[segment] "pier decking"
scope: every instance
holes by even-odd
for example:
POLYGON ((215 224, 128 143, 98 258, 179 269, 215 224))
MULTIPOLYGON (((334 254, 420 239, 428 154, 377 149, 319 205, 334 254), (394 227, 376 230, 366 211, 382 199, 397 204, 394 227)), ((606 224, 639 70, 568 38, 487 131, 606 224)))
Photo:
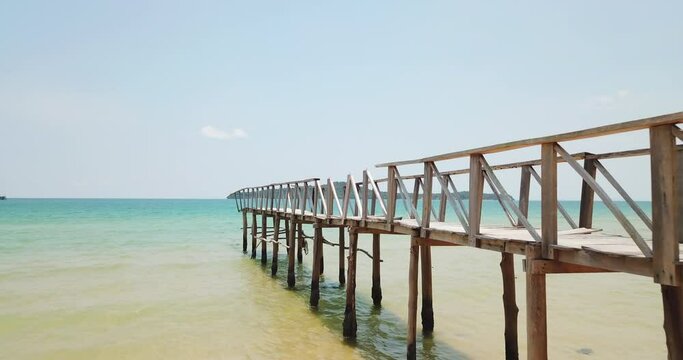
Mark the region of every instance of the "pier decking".
POLYGON ((251 257, 256 259, 256 248, 261 244, 261 262, 267 262, 267 244, 272 244, 272 273, 276 276, 279 246, 286 247, 288 258, 288 285, 294 286, 295 261, 301 261, 302 225, 313 225, 313 269, 311 283, 311 306, 318 306, 323 241, 322 228, 340 228, 339 281, 346 284, 346 305, 343 331, 344 337, 356 337, 355 297, 357 242, 359 233, 373 233, 373 301, 378 306, 381 302, 380 265, 380 235, 385 234, 405 235, 411 238, 408 276, 409 292, 407 358, 415 358, 418 298, 418 275, 422 276, 421 300, 423 332, 433 331, 434 315, 432 307, 431 254, 433 246, 467 246, 501 253, 506 359, 517 359, 517 306, 515 296, 514 255, 525 256, 527 327, 527 358, 532 359, 547 359, 547 329, 545 275, 554 273, 619 272, 650 277, 661 286, 665 321, 664 326, 670 359, 683 359, 683 298, 680 247, 683 242, 683 164, 683 131, 676 125, 683 122, 683 112, 665 115, 562 134, 518 141, 411 160, 385 163, 377 166, 386 170, 386 177, 374 180, 369 170, 364 171, 360 182, 351 175, 347 176, 343 193, 338 193, 332 180, 315 178, 244 188, 234 193, 238 209, 243 213, 243 249, 246 254, 251 239, 251 257), (626 158, 649 155, 652 202, 652 218, 628 194, 605 166, 609 159, 626 158), (649 131, 650 147, 600 154, 567 152, 561 144, 575 140, 602 137, 633 131, 649 131), (569 166, 582 180, 579 219, 573 219, 557 200, 558 165, 569 166), (596 194, 623 228, 627 236, 611 235, 593 227, 593 207, 596 194), (487 225, 481 213, 485 182, 495 195, 510 223, 507 227, 487 225), (539 148, 540 158, 512 163, 491 165, 485 157, 489 154, 504 152, 527 147, 539 148), (651 233, 641 234, 596 178, 599 174, 629 206, 651 233), (520 168, 519 197, 514 201, 495 172, 520 168), (541 193, 541 224, 532 224, 528 217, 529 195, 533 180, 541 193), (447 169, 443 162, 459 158, 469 159, 469 167, 465 169, 447 169), (421 174, 403 176, 399 171, 402 167, 416 165, 423 167, 421 174), (456 188, 453 177, 468 176, 468 188, 456 188), (559 220, 568 222, 569 230, 558 230, 559 220), (349 230, 348 258, 345 249, 345 232, 349 230), (405 216, 396 216, 397 206, 405 208, 405 216), (467 200, 460 196, 462 189, 469 192, 467 200), (267 218, 272 218, 272 231, 267 226, 267 218), (261 219, 260 233, 258 223, 258 215, 261 219))

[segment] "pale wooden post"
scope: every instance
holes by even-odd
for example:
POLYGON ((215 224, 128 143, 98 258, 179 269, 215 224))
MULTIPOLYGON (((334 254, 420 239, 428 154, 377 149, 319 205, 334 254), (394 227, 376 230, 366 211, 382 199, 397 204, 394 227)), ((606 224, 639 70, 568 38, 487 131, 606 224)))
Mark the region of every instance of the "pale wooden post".
POLYGON ((380 306, 382 299, 382 294, 380 272, 380 234, 373 234, 373 245, 372 274, 372 285, 371 292, 374 306, 380 306))
POLYGON ((528 360, 547 360, 547 341, 546 284, 546 275, 542 273, 536 274, 532 272, 533 265, 533 261, 542 257, 540 249, 529 245, 526 248, 526 256, 527 262, 526 267, 526 305, 527 327, 527 356, 528 360))
POLYGON ((421 230, 421 237, 427 237, 427 230, 430 225, 431 214, 432 204, 432 195, 433 173, 433 163, 427 161, 424 165, 424 181, 423 198, 423 202, 421 230))
POLYGON ((407 359, 416 359, 416 344, 417 310, 418 286, 419 246, 417 237, 411 237, 409 268, 409 279, 408 316, 407 359))
MULTIPOLYGON (((594 191, 590 185, 585 180, 582 182, 580 207, 579 220, 579 227, 590 229, 592 227, 592 223, 594 203, 594 191)), ((596 178, 597 170, 595 163, 595 159, 589 158, 588 157, 584 159, 584 168, 591 177, 596 178)), ((586 154, 587 156, 593 154, 586 154)))
POLYGON ((503 281, 503 299, 505 323, 504 335, 505 337, 505 348, 506 360, 516 360, 519 358, 518 351, 518 308, 516 302, 515 275, 514 272, 514 255, 510 253, 503 253, 500 264, 503 281))
POLYGON ((433 298, 432 291, 432 270, 431 249, 431 245, 422 244, 420 247, 421 275, 422 281, 421 280, 422 290, 422 308, 421 313, 423 332, 430 333, 434 330, 433 298))
MULTIPOLYGON (((519 206, 520 211, 524 216, 528 217, 529 195, 530 190, 530 186, 531 172, 529 166, 522 166, 521 169, 520 190, 519 201, 519 206)), ((521 218, 519 218, 516 226, 523 227, 523 223, 521 218)))
POLYGON ((483 196, 483 186, 484 180, 481 160, 483 155, 477 154, 471 154, 470 158, 469 185, 469 246, 476 246, 476 235, 480 234, 481 215, 483 196))
POLYGON ((256 259, 256 248, 257 228, 257 216, 255 210, 252 209, 252 229, 251 233, 252 237, 252 244, 251 248, 252 252, 251 257, 252 259, 256 259))
POLYGON ((356 283, 356 264, 357 252, 358 234, 356 228, 351 228, 349 231, 349 239, 350 243, 348 261, 348 278, 346 284, 346 297, 345 314, 343 324, 343 336, 346 338, 355 338, 357 332, 356 309, 356 299, 355 295, 356 283))
POLYGON ((541 167, 542 171, 542 177, 541 196, 542 202, 541 206, 542 216, 541 234, 542 240, 542 257, 547 258, 552 258, 552 250, 551 246, 557 244, 557 153, 555 149, 555 143, 547 143, 542 145, 541 167))
POLYGON ((386 227, 390 230, 392 225, 391 224, 395 216, 396 206, 397 186, 395 173, 396 167, 392 166, 388 166, 388 179, 387 188, 388 196, 386 220, 387 224, 386 227))
POLYGON ((273 253, 272 256, 271 275, 274 276, 277 274, 278 266, 278 259, 279 245, 278 240, 279 236, 280 220, 279 215, 275 214, 273 220, 273 245, 272 249, 273 253))

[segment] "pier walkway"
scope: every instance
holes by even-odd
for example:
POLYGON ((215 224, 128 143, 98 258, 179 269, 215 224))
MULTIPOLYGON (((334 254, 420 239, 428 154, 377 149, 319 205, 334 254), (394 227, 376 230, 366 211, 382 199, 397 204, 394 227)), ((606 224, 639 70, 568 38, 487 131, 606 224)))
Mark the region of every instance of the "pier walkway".
POLYGON ((410 236, 410 253, 407 278, 409 291, 407 357, 415 359, 418 299, 421 292, 422 331, 428 333, 433 330, 431 248, 442 246, 467 246, 501 253, 506 359, 518 359, 514 255, 523 256, 526 282, 527 359, 547 359, 546 274, 602 272, 620 272, 650 277, 661 286, 666 340, 670 359, 683 359, 683 278, 680 254, 683 232, 683 132, 677 125, 683 121, 683 112, 665 115, 556 135, 517 141, 417 159, 379 164, 387 176, 375 180, 369 171, 364 171, 358 182, 349 174, 342 188, 329 179, 313 178, 246 188, 232 194, 243 217, 243 251, 247 253, 250 239, 252 259, 260 245, 262 263, 267 263, 268 245, 272 245, 272 273, 276 276, 279 247, 286 248, 288 285, 294 287, 295 262, 301 262, 304 225, 313 225, 313 264, 310 305, 319 306, 319 279, 322 266, 323 228, 339 228, 340 283, 346 283, 346 303, 343 333, 345 337, 355 338, 357 329, 355 303, 357 240, 360 233, 373 233, 373 256, 372 295, 375 305, 381 304, 380 238, 383 233, 410 236), (652 212, 643 210, 606 168, 610 159, 629 159, 639 156, 649 156, 651 168, 633 170, 648 173, 651 182, 652 212), (569 154, 564 147, 564 143, 636 131, 649 132, 649 147, 596 154, 584 152, 569 154), (574 220, 557 199, 558 166, 567 166, 580 177, 581 185, 579 218, 574 220), (596 195, 623 228, 625 235, 610 235, 593 226, 593 209, 596 195), (485 184, 494 193, 510 226, 489 226, 481 215, 485 184), (504 164, 488 164, 489 155, 531 147, 539 149, 540 158, 504 164), (533 224, 527 215, 531 185, 541 187, 541 224, 533 224), (520 176, 518 197, 515 201, 499 179, 498 173, 518 169, 520 176), (610 196, 610 192, 619 194, 649 231, 638 229, 610 196), (450 170, 452 160, 465 158, 470 167, 450 170), (456 188, 455 176, 468 176, 468 187, 456 188), (420 165, 420 174, 402 175, 400 170, 420 165), (559 230, 558 221, 566 221, 568 230, 559 230), (405 216, 396 216, 399 205, 405 210, 405 216), (417 285, 421 274, 421 290, 417 285), (609 192, 601 183, 612 188, 609 192))

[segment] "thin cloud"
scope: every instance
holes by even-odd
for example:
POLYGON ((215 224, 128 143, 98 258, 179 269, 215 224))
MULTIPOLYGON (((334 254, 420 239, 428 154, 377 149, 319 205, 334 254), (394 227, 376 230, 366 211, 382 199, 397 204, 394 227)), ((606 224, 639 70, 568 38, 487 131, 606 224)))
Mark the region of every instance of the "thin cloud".
POLYGON ((622 100, 628 97, 630 93, 627 89, 622 89, 617 91, 617 92, 613 94, 601 95, 594 98, 594 102, 599 106, 607 107, 616 105, 618 103, 622 100))
POLYGON ((231 140, 243 138, 247 138, 248 135, 243 129, 237 128, 227 131, 221 130, 209 125, 208 125, 201 128, 202 135, 208 138, 222 140, 231 140))

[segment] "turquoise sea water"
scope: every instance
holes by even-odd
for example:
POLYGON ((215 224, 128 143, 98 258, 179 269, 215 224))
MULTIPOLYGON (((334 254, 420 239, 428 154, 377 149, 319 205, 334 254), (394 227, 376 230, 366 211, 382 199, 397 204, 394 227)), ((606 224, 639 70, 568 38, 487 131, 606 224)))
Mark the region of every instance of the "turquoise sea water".
MULTIPOLYGON (((286 258, 280 255, 280 276, 271 279, 269 266, 265 268, 241 253, 241 217, 231 200, 55 200, 11 199, 0 202, 0 359, 241 358, 404 358, 406 333, 408 241, 406 237, 382 236, 382 278, 384 298, 382 309, 373 308, 370 298, 370 260, 359 254, 358 275, 358 341, 349 344, 340 337, 345 291, 337 282, 337 248, 325 247, 325 273, 322 280, 320 309, 309 309, 310 255, 298 269, 296 291, 286 291, 286 258)), ((647 278, 621 274, 553 275, 548 278, 549 344, 551 358, 582 358, 619 359, 665 358, 665 347, 658 288, 647 278)), ((474 249, 440 248, 433 251, 436 330, 432 337, 418 336, 418 353, 425 358, 495 359, 503 356, 501 285, 498 266, 499 254, 474 249)), ((518 305, 520 309, 520 349, 524 358, 524 276, 521 270, 521 258, 516 259, 518 305)), ((624 233, 603 206, 597 202, 594 223, 607 231, 624 233)), ((485 201, 483 221, 503 226, 506 220, 496 201, 485 201)), ((539 225, 540 207, 537 201, 530 204, 530 221, 539 225)), ((579 202, 564 202, 566 208, 576 218, 579 202)), ((643 233, 645 228, 631 211, 625 211, 643 233)), ((369 238, 361 235, 360 248, 371 249, 369 238)), ((336 241, 336 231, 325 232, 327 240, 336 241)), ((649 211, 649 202, 640 204, 649 211)))

